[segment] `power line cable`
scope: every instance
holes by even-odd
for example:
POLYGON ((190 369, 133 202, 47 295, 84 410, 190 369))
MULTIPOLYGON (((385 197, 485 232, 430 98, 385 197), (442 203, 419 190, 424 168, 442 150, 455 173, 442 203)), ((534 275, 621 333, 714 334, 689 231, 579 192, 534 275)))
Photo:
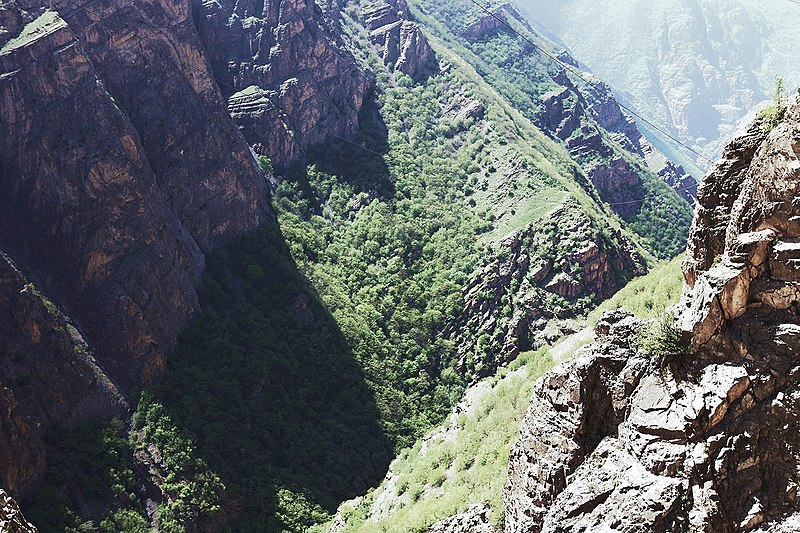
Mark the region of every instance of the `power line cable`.
MULTIPOLYGON (((594 86, 596 82, 590 80, 578 69, 566 63, 558 58, 527 36, 522 34, 509 24, 506 19, 500 17, 486 6, 476 0, 469 0, 490 16, 549 58, 564 69, 572 73, 590 86, 594 86)), ((650 126, 670 139, 680 146, 688 150, 700 158, 710 163, 714 161, 700 153, 677 138, 664 129, 621 102, 617 101, 618 106, 646 124, 650 126)), ((800 0, 796 1, 800 4, 800 0)))

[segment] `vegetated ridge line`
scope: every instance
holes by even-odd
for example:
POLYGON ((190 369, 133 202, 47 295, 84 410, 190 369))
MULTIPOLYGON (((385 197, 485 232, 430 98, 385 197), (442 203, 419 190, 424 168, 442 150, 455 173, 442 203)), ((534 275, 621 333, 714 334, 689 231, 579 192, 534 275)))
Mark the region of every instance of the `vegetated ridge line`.
MULTIPOLYGON (((177 67, 179 65, 198 72, 213 79, 219 86, 228 88, 235 92, 239 92, 236 88, 214 76, 213 72, 204 70, 185 62, 179 58, 173 58, 163 46, 129 28, 125 24, 115 29, 128 31, 135 37, 159 50, 177 67)), ((504 21, 493 14, 475 0, 470 0, 503 24, 516 34, 527 41, 563 67, 565 64, 541 48, 529 39, 518 32, 504 21)), ((382 158, 383 154, 330 131, 314 123, 319 130, 348 144, 371 153, 382 158)), ((99 14, 72 0, 66 0, 66 2, 76 8, 85 12, 94 23, 108 20, 108 17, 104 17, 99 14)), ((603 202, 610 206, 642 202, 650 197, 644 197, 640 199, 623 202, 609 203, 603 202)), ((274 107, 287 116, 300 120, 301 118, 286 111, 281 107, 270 102, 274 107)), ((166 28, 159 27, 143 18, 141 22, 162 33, 166 28)), ((706 160, 714 162, 693 150, 665 132, 669 137, 706 160)), ((678 193, 696 187, 693 185, 688 187, 672 190, 678 193)), ((112 181, 121 175, 126 171, 120 171, 112 177, 112 181)), ((579 74, 580 78, 591 86, 591 82, 579 74)), ((194 182, 190 180, 178 193, 194 182)), ((618 102, 621 108, 628 110, 629 109, 618 102)), ((643 119, 641 119, 654 127, 658 127, 643 119)), ((177 117, 178 113, 171 115, 177 117)), ((796 0, 799 4, 800 0, 796 0)))

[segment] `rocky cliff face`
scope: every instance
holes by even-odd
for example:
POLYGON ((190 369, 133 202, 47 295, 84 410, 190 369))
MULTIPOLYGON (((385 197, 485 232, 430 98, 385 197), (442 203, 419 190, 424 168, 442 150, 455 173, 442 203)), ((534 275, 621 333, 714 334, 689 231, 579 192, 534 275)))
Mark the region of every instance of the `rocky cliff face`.
POLYGON ((642 207, 642 200, 648 196, 642 176, 643 169, 638 167, 631 159, 630 154, 639 156, 651 171, 677 191, 687 202, 692 203, 696 192, 695 180, 681 167, 669 161, 642 136, 632 118, 625 115, 613 95, 609 87, 601 82, 576 86, 566 73, 562 72, 553 78, 560 86, 541 97, 541 109, 534 116, 535 123, 564 142, 571 155, 579 162, 602 199, 610 204, 615 211, 627 220, 633 219, 642 207), (628 152, 627 157, 617 147, 621 148, 628 152))
POLYGON ((204 257, 218 242, 268 221, 267 187, 246 144, 227 116, 225 106, 210 74, 186 5, 158 3, 93 5, 91 13, 64 1, 50 9, 12 2, 3 5, 4 19, 12 20, 0 50, 0 96, 3 102, 0 142, 0 185, 11 207, 0 214, 0 239, 24 269, 38 272, 48 293, 71 312, 97 347, 100 359, 126 386, 153 378, 164 365, 163 356, 199 303, 194 288, 204 264, 204 257))
POLYGON ((358 116, 370 83, 342 42, 336 18, 323 12, 313 0, 262 0, 206 2, 192 0, 199 33, 232 117, 250 144, 260 153, 269 156, 276 168, 283 168, 300 158, 307 149, 335 137, 351 137, 358 129, 358 116))
POLYGON ((100 416, 123 416, 127 411, 127 402, 121 389, 108 377, 77 329, 25 279, 8 257, 0 252, 0 359, 3 363, 0 373, 0 478, 0 485, 14 497, 26 496, 42 474, 46 463, 45 439, 48 429, 66 423, 78 423, 100 416))
POLYGON ((798 524, 797 466, 800 462, 798 375, 800 276, 798 272, 800 229, 800 103, 793 103, 784 122, 766 136, 757 125, 733 143, 698 191, 702 202, 696 215, 685 269, 686 283, 683 300, 677 310, 679 330, 664 329, 670 336, 683 332, 686 352, 665 341, 646 350, 636 341, 643 324, 620 311, 607 314, 598 324, 598 342, 539 381, 519 439, 511 453, 505 497, 507 531, 680 531, 789 531, 798 524))
POLYGON ((362 16, 366 28, 370 33, 370 42, 374 45, 380 47, 382 60, 391 70, 403 72, 415 78, 435 73, 438 69, 438 63, 431 47, 421 30, 416 24, 408 19, 408 6, 405 0, 379 0, 362 8, 362 16))
POLYGON ((462 36, 471 41, 476 41, 505 27, 508 15, 517 18, 521 18, 516 10, 509 3, 504 3, 492 9, 490 13, 480 11, 478 16, 466 25, 461 32, 462 36))
POLYGON ((569 331, 569 323, 564 321, 579 314, 573 308, 578 300, 601 301, 615 294, 631 276, 645 274, 646 264, 633 245, 618 232, 605 240, 594 226, 572 207, 561 208, 550 214, 547 221, 505 240, 498 258, 476 273, 462 291, 464 299, 463 312, 444 334, 459 340, 459 369, 480 376, 492 374, 499 366, 514 360, 521 351, 545 345, 556 340, 569 331), (483 354, 500 354, 496 359, 483 354))
POLYGON ((47 444, 57 428, 101 417, 125 416, 129 409, 125 389, 154 380, 163 369, 167 352, 199 305, 196 290, 207 254, 221 242, 271 221, 267 185, 247 144, 230 119, 193 22, 188 2, 109 2, 80 5, 69 0, 54 2, 22 0, 2 3, 0 11, 0 187, 5 203, 0 215, 0 482, 13 498, 28 495, 41 479, 47 461, 47 444))
POLYGON ((0 488, 0 531, 11 533, 36 533, 38 530, 24 518, 17 503, 0 488))

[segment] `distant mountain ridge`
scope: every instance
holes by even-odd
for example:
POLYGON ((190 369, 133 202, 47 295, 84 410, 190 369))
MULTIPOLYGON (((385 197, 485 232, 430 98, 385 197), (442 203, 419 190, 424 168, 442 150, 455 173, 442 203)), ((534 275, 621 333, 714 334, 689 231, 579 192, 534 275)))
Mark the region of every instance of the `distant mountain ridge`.
MULTIPOLYGON (((734 132, 749 121, 755 112, 771 95, 775 77, 783 77, 788 88, 800 84, 800 66, 793 59, 793 48, 800 19, 800 6, 786 0, 668 0, 660 2, 641 0, 614 1, 610 0, 519 0, 521 9, 564 43, 582 63, 615 88, 621 97, 650 120, 666 128, 704 156, 700 158, 684 149, 684 153, 705 169, 719 154, 734 132)), ((644 130, 651 138, 657 133, 644 126, 644 130)))

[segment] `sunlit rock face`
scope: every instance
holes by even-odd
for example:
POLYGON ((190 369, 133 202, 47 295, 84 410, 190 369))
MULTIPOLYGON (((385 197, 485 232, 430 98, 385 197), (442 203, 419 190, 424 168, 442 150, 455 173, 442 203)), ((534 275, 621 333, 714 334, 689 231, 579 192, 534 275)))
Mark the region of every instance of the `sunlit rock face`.
POLYGON ((791 531, 796 526, 799 506, 797 478, 800 450, 800 246, 800 106, 796 100, 788 109, 785 120, 770 132, 759 121, 730 145, 698 190, 699 202, 687 250, 684 297, 676 308, 676 338, 683 337, 683 351, 663 345, 645 351, 638 340, 645 324, 621 311, 607 312, 597 325, 598 342, 582 350, 576 358, 563 363, 538 382, 518 440, 509 457, 509 480, 505 488, 506 532, 605 531, 791 531))

